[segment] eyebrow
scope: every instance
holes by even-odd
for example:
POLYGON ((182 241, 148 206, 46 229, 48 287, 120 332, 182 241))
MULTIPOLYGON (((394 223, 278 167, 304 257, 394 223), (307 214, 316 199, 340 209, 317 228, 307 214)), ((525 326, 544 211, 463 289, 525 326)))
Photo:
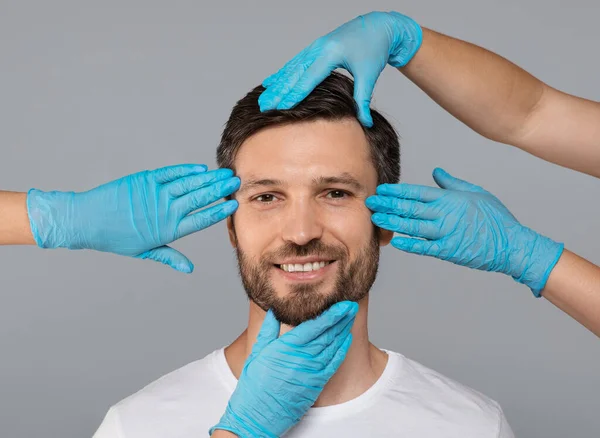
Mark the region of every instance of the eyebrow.
POLYGON ((340 184, 349 186, 358 191, 364 191, 366 190, 363 184, 362 184, 351 174, 347 172, 344 172, 338 176, 320 177, 313 179, 313 184, 318 185, 340 184))
MULTIPOLYGON (((312 179, 313 185, 318 185, 341 184, 349 186, 358 191, 364 191, 366 190, 365 186, 358 181, 353 175, 347 172, 343 172, 342 174, 335 176, 322 176, 312 179)), ((242 187, 237 191, 242 193, 255 187, 276 186, 285 186, 286 184, 284 181, 276 179, 250 179, 243 182, 242 187)))
POLYGON ((256 187, 273 186, 280 186, 285 185, 283 181, 274 179, 251 179, 243 182, 242 187, 236 193, 242 193, 256 187))

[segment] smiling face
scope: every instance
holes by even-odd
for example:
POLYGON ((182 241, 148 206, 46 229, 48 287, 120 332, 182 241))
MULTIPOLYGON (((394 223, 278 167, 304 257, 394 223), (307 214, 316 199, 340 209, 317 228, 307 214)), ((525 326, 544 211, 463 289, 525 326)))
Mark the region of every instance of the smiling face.
POLYGON ((296 325, 319 314, 336 302, 344 300, 358 301, 366 296, 375 279, 379 255, 379 244, 388 244, 392 234, 378 229, 370 221, 371 213, 364 204, 365 199, 376 191, 377 175, 369 155, 369 147, 362 129, 356 120, 315 121, 271 127, 258 132, 243 143, 235 159, 236 174, 241 178, 241 189, 234 195, 240 206, 228 223, 230 238, 237 252, 241 277, 248 296, 264 310, 272 308, 278 320, 289 325, 296 325))

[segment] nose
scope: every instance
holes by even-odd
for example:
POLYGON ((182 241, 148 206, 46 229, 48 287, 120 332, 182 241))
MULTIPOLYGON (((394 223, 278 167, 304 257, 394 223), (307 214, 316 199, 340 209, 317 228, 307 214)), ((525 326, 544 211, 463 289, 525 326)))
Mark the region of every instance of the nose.
POLYGON ((317 206, 309 199, 299 199, 289 205, 283 219, 282 230, 282 236, 283 240, 294 243, 298 245, 305 245, 313 239, 320 239, 323 234, 323 228, 317 206))

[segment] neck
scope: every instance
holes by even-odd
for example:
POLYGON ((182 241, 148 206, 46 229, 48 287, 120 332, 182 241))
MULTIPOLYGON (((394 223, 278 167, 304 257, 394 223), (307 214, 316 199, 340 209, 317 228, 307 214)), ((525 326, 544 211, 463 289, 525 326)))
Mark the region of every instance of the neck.
MULTIPOLYGON (((352 330, 353 341, 344 361, 336 373, 329 381, 321 393, 313 407, 320 407, 343 403, 359 396, 372 386, 381 375, 387 362, 387 355, 370 343, 368 336, 367 320, 368 310, 368 296, 359 302, 359 309, 352 330)), ((239 379, 243 366, 253 347, 266 313, 255 304, 250 302, 249 321, 247 329, 229 346, 225 350, 226 359, 235 377, 239 379)), ((293 328, 282 324, 280 334, 285 333, 293 328)))

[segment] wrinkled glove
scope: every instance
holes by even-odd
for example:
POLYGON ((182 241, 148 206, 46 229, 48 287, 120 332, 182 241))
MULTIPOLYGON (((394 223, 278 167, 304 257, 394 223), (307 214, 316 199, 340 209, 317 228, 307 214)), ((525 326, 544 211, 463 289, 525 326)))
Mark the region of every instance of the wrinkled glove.
POLYGON ((280 325, 271 311, 267 313, 256 342, 245 364, 236 388, 219 423, 208 432, 212 434, 217 429, 227 430, 243 438, 250 437, 279 437, 297 423, 317 399, 323 388, 342 363, 352 342, 351 330, 358 307, 357 303, 345 301, 334 305, 317 318, 305 322, 279 337, 280 325))
POLYGON ((259 98, 260 111, 290 109, 301 101, 336 68, 344 68, 353 75, 355 83, 354 98, 358 107, 358 118, 364 126, 371 127, 373 123, 369 108, 376 81, 387 64, 396 67, 404 67, 420 48, 422 41, 422 29, 414 20, 396 12, 372 12, 347 22, 328 34, 317 39, 288 62, 277 72, 263 81, 263 85, 266 89, 259 98))
POLYGON ((504 273, 530 288, 535 296, 539 297, 552 270, 563 252, 564 246, 520 224, 507 208, 492 194, 480 187, 453 177, 441 169, 434 169, 433 178, 440 188, 404 184, 382 184, 377 189, 377 195, 367 198, 366 206, 375 212, 372 216, 373 223, 380 227, 406 235, 394 237, 391 242, 393 246, 406 252, 434 257, 474 269, 504 273))
POLYGON ((239 188, 240 182, 230 169, 207 170, 206 165, 189 165, 171 166, 151 171, 144 171, 121 178, 85 192, 45 192, 35 189, 28 191, 27 206, 32 233, 38 246, 44 248, 89 249, 162 262, 181 272, 191 273, 194 265, 185 255, 166 245, 180 238, 208 227, 231 215, 237 208, 237 201, 230 200, 195 213, 191 213, 229 195, 239 188))

